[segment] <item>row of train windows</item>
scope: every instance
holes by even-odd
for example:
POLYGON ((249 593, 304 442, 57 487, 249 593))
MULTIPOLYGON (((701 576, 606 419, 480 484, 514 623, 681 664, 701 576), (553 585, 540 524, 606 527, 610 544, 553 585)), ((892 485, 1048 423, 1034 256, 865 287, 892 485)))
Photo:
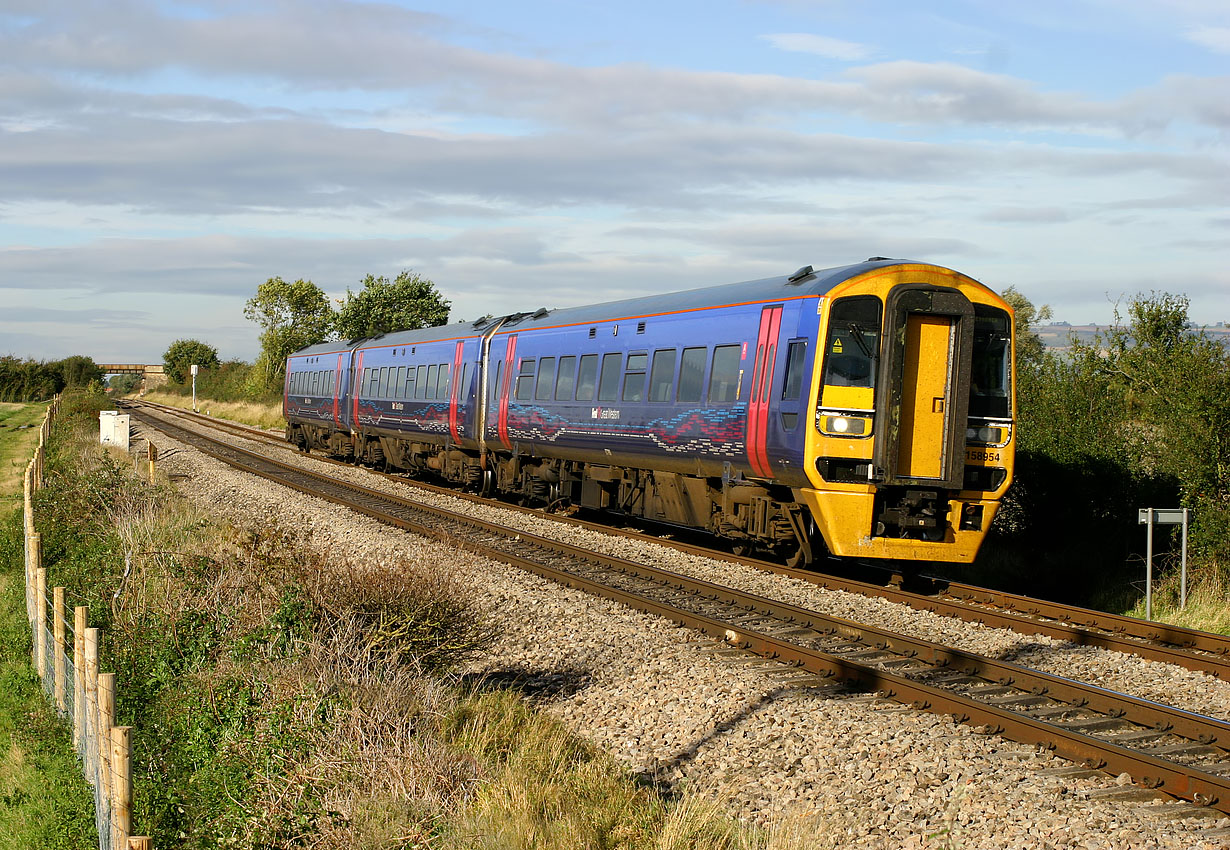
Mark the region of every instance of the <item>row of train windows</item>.
MULTIPOLYGON (((450 363, 428 365, 368 368, 363 369, 361 385, 363 397, 372 398, 432 400, 447 400, 450 395, 450 363)), ((470 370, 470 364, 466 364, 466 375, 470 370)))
MULTIPOLYGON (((521 360, 513 394, 518 401, 594 401, 608 401, 667 403, 673 399, 679 403, 699 403, 703 398, 712 404, 731 403, 739 398, 741 344, 714 346, 711 359, 708 347, 700 347, 660 349, 652 353, 628 353, 625 363, 623 353, 593 354, 521 360), (710 366, 706 390, 705 374, 707 362, 710 366)), ((797 398, 801 390, 806 341, 796 341, 789 344, 783 398, 797 398)), ((496 378, 491 395, 496 396, 501 385, 502 362, 497 364, 496 378)))
POLYGON ((306 396, 332 396, 335 388, 336 373, 332 369, 307 372, 292 372, 290 378, 290 394, 306 396))

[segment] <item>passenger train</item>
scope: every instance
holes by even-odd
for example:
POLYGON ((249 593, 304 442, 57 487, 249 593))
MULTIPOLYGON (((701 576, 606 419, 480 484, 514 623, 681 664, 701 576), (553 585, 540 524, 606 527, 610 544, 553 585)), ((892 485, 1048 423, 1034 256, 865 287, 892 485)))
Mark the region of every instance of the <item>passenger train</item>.
POLYGON ((972 562, 1012 478, 1014 451, 1013 317, 1010 306, 984 285, 954 270, 918 262, 873 257, 864 263, 818 270, 808 265, 789 275, 587 306, 520 313, 342 343, 322 343, 296 351, 287 361, 284 403, 288 441, 301 448, 413 474, 430 474, 486 494, 502 494, 545 505, 594 508, 706 531, 734 542, 737 550, 769 553, 798 566, 830 555, 903 561, 972 562))

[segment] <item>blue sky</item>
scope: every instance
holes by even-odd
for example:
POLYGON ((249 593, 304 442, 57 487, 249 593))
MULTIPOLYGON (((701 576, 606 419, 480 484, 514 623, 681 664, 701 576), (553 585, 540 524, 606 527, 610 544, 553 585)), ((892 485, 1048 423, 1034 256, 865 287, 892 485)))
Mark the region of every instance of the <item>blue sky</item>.
POLYGON ((1182 292, 1198 323, 1230 322, 1230 7, 1224 0, 954 0, 934 3, 839 0, 710 0, 706 2, 343 2, 339 0, 108 0, 0 0, 0 354, 156 361, 176 338, 202 338, 227 358, 254 358, 259 330, 242 316, 243 303, 267 277, 310 278, 336 299, 369 273, 390 276, 408 267, 433 280, 461 319, 515 310, 566 306, 850 263, 875 255, 913 258, 955 267, 997 289, 1012 285, 1065 321, 1106 323, 1135 293, 1182 292))

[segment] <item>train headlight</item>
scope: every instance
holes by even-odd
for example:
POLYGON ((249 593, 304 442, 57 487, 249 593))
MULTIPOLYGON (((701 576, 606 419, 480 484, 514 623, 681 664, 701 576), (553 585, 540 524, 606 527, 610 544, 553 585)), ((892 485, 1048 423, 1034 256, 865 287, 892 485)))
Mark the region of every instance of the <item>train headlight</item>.
POLYGON ((840 416, 824 416, 823 421, 823 430, 828 433, 852 436, 864 435, 867 431, 868 420, 864 418, 840 416))
POLYGON ((966 437, 968 442, 980 443, 990 445, 998 445, 1004 441, 1004 429, 995 427, 981 427, 977 428, 967 428, 966 437))

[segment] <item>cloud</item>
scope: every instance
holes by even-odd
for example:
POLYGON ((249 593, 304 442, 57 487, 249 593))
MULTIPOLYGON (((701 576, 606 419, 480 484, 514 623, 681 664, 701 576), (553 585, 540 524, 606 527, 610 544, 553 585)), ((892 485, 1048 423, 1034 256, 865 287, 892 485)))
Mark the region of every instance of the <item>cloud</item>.
POLYGON ((828 58, 846 61, 854 61, 866 58, 872 51, 868 46, 858 43, 845 41, 829 37, 805 33, 780 33, 761 35, 762 39, 767 41, 780 50, 813 54, 828 58))
POLYGON ((1191 29, 1186 32, 1186 37, 1191 42, 1207 48, 1217 53, 1230 54, 1230 27, 1200 27, 1191 29))

